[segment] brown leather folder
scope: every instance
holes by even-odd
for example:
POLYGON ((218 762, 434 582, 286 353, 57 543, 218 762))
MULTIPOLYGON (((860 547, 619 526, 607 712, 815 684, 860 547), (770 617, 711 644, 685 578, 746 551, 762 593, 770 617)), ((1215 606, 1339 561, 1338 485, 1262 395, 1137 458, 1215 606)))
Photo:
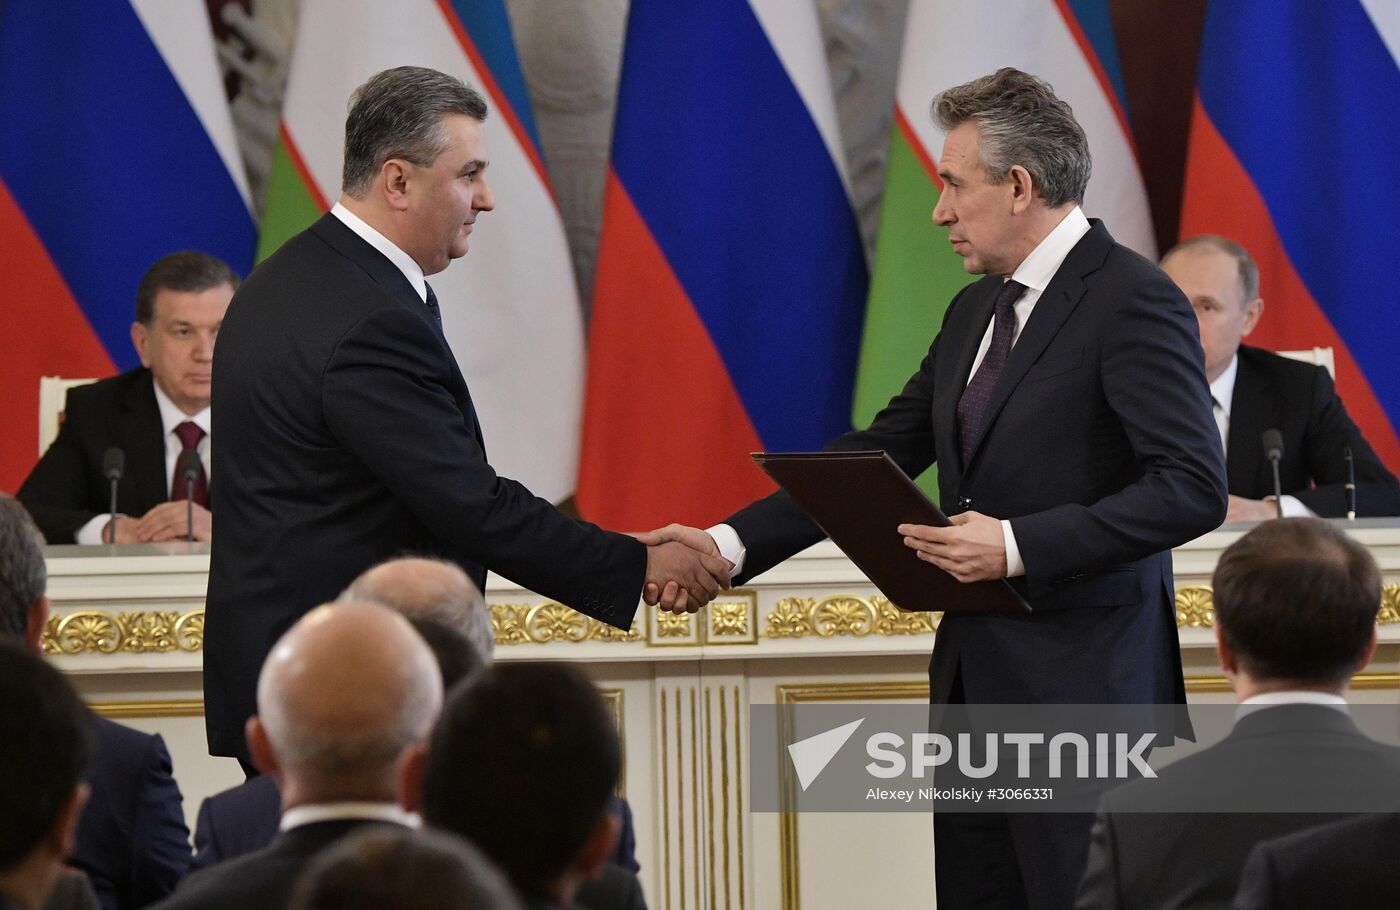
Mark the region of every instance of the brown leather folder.
POLYGON ((904 542, 896 527, 904 523, 947 527, 951 522, 925 494, 883 451, 755 453, 751 456, 816 522, 893 604, 907 611, 982 612, 1029 612, 1031 608, 1004 580, 962 583, 931 563, 923 561, 904 542))

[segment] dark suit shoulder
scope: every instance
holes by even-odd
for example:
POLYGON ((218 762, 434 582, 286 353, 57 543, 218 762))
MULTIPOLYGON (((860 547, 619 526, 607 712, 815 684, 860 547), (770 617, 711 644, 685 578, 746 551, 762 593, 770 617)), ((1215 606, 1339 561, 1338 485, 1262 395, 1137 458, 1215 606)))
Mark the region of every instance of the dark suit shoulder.
POLYGON ((94 414, 101 415, 114 412, 125 405, 130 396, 141 394, 149 391, 153 406, 155 402, 151 372, 143 366, 95 382, 73 387, 67 391, 65 407, 65 421, 77 416, 81 418, 94 414))
POLYGON ((1290 393, 1296 390, 1310 390, 1323 378, 1330 384, 1330 375, 1323 366, 1291 358, 1260 348, 1242 345, 1237 349, 1241 368, 1258 373, 1272 385, 1284 387, 1290 393))

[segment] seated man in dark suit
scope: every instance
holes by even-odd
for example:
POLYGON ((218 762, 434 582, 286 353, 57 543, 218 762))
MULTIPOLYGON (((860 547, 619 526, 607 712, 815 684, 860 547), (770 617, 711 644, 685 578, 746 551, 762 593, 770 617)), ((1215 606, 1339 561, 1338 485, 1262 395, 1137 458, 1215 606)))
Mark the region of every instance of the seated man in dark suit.
POLYGON ((1331 910, 1336 907, 1351 910, 1392 910, 1400 905, 1400 874, 1395 861, 1396 844, 1400 844, 1400 814, 1384 813, 1339 821, 1261 843, 1250 853, 1233 906, 1234 910, 1331 910))
POLYGON ((0 725, 0 906, 4 910, 41 910, 63 871, 64 860, 72 846, 79 817, 89 792, 81 777, 91 757, 92 745, 88 711, 61 673, 16 641, 0 641, 0 725))
POLYGON ((157 905, 162 910, 221 908, 276 910, 286 906, 297 878, 317 852, 354 830, 376 824, 413 825, 414 783, 421 771, 425 741, 442 703, 441 676, 429 646, 402 616, 375 604, 343 603, 323 606, 308 613, 278 641, 260 672, 257 713, 246 726, 250 750, 261 769, 276 780, 282 797, 281 831, 267 848, 192 874, 171 897, 157 905))
MULTIPOLYGON (((470 666, 455 675, 443 666, 444 687, 449 690, 464 675, 491 660, 494 650, 490 611, 477 587, 457 565, 440 559, 400 558, 384 562, 362 573, 345 591, 340 600, 377 603, 400 613, 412 621, 432 620, 459 631, 472 651, 470 666)), ((281 811, 277 783, 268 775, 259 775, 240 785, 207 798, 201 806, 195 834, 196 853, 194 867, 201 868, 265 847, 276 834, 281 811)), ((638 871, 630 810, 624 800, 614 797, 614 810, 622 821, 622 835, 612 861, 632 872, 638 871)))
POLYGON ((1229 499, 1227 521, 1274 519, 1272 468, 1260 441, 1265 429, 1279 429, 1283 442, 1280 477, 1285 517, 1343 517, 1347 512, 1345 450, 1351 449, 1357 487, 1357 514, 1363 516, 1400 515, 1400 484, 1378 457, 1348 415, 1327 369, 1241 344, 1263 315, 1258 269, 1246 250, 1230 239, 1205 234, 1183 241, 1167 253, 1160 265, 1192 302, 1198 319, 1216 420, 1226 452, 1229 499))
POLYGON ((59 434, 16 494, 34 516, 49 544, 96 544, 112 541, 109 525, 110 485, 103 468, 106 450, 117 448, 125 453, 125 470, 118 484, 117 505, 121 518, 115 523, 116 544, 182 539, 187 535, 186 480, 175 472, 180 453, 193 448, 203 465, 193 487, 195 539, 209 541, 211 524, 208 502, 212 357, 216 335, 240 279, 223 261, 199 252, 179 252, 160 259, 147 271, 138 289, 131 337, 143 366, 90 385, 70 389, 59 434))
POLYGON ((1157 770, 1158 778, 1138 781, 1107 793, 1101 803, 1076 906, 1082 910, 1199 908, 1228 908, 1250 849, 1261 841, 1349 814, 1400 804, 1400 751, 1365 737, 1350 718, 1343 694, 1352 676, 1368 663, 1375 649, 1381 589, 1379 568, 1367 549, 1323 520, 1304 518, 1267 521, 1226 549, 1213 576, 1216 638, 1219 659, 1238 701, 1235 726, 1222 742, 1157 770))
POLYGON ((608 894, 590 893, 585 904, 581 885, 617 868, 608 863, 618 835, 619 821, 607 807, 621 773, 621 748, 614 721, 593 684, 577 670, 561 664, 496 664, 475 675, 452 692, 432 737, 423 782, 422 811, 428 825, 466 837, 501 867, 532 910, 556 910, 573 907, 641 908, 645 906, 636 878, 604 882, 613 890, 608 894))
MULTIPOLYGON (((167 895, 185 874, 190 862, 189 834, 185 824, 180 790, 172 775, 171 760, 163 739, 93 715, 96 754, 85 775, 91 795, 80 819, 69 864, 87 874, 105 910, 137 910, 167 895)), ((42 535, 22 506, 14 499, 0 493, 0 637, 21 641, 37 654, 41 651, 43 633, 49 614, 42 535)))
POLYGON ((520 910, 520 904, 501 872, 473 846, 456 837, 428 830, 377 828, 356 832, 318 857, 300 881, 291 910, 379 910, 390 907, 400 910, 520 910))

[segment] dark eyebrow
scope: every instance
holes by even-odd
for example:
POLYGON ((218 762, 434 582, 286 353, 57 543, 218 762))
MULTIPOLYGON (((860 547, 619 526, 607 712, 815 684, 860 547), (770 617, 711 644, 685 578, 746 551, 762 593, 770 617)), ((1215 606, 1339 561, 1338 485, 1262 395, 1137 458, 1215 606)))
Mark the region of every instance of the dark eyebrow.
POLYGON ((945 183, 951 181, 955 180, 955 176, 950 172, 945 169, 940 169, 938 172, 939 176, 945 183))

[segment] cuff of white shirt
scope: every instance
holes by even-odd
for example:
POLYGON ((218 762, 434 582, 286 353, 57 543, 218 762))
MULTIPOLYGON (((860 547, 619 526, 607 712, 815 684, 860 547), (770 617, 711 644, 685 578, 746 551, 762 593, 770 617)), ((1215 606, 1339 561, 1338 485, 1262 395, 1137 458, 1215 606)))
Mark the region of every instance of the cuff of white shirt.
MULTIPOLYGON (((97 545, 105 543, 104 532, 111 515, 104 513, 95 516, 82 526, 75 535, 75 542, 80 545, 97 545)), ((117 517, 126 517, 119 512, 117 517)))
POLYGON ((1006 555, 1007 570, 1006 577, 1018 577, 1025 575, 1025 570, 1010 520, 1001 520, 1001 524, 1006 555))
POLYGON ((722 556, 734 565, 730 573, 730 580, 741 573, 747 551, 734 528, 726 524, 720 524, 712 527, 707 530, 719 549, 722 556))
POLYGON ((1317 517, 1315 513, 1294 496, 1290 495, 1284 495, 1279 500, 1281 504, 1283 516, 1288 518, 1299 517, 1317 517))

